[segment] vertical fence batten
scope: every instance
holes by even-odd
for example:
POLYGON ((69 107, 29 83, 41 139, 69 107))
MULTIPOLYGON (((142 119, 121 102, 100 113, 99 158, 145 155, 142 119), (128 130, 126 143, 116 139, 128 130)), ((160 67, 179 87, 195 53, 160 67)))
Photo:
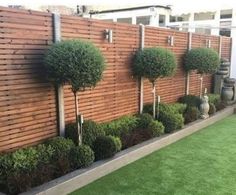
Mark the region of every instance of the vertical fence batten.
MULTIPOLYGON (((57 87, 57 105, 58 115, 58 119, 59 135, 61 136, 65 136, 65 121, 64 104, 64 88, 62 84, 59 84, 55 87, 57 87)), ((61 40, 61 22, 60 15, 56 13, 54 13, 52 14, 53 18, 53 37, 54 37, 53 41, 56 42, 60 42, 61 40)))

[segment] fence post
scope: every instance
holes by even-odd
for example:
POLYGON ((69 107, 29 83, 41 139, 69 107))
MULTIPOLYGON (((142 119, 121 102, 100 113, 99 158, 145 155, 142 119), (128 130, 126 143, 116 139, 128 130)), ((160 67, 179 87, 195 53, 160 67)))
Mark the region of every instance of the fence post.
MULTIPOLYGON (((186 90, 185 94, 188 95, 189 95, 189 86, 190 78, 190 74, 188 71, 186 74, 186 90)), ((188 35, 188 51, 191 50, 192 46, 192 32, 189 32, 188 35)))
MULTIPOLYGON (((144 48, 145 40, 144 42, 145 34, 145 26, 142 24, 141 23, 139 27, 140 35, 140 48, 141 50, 144 48)), ((142 76, 140 79, 140 99, 139 104, 140 102, 139 109, 140 115, 143 111, 143 86, 144 80, 142 76)))
MULTIPOLYGON (((59 134, 60 136, 64 136, 65 134, 65 122, 64 105, 64 89, 62 84, 58 85, 57 86, 57 104, 58 120, 59 134)), ((61 40, 61 25, 60 14, 55 13, 54 12, 52 16, 53 18, 53 39, 54 43, 56 42, 60 42, 61 40)))
POLYGON ((223 37, 219 36, 219 50, 218 51, 220 59, 221 58, 221 54, 222 44, 222 38, 223 37))

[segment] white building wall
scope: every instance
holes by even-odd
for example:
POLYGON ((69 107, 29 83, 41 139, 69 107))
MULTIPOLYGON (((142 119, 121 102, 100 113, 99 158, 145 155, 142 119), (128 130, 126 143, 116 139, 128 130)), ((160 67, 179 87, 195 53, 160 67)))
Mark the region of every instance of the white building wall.
POLYGON ((169 23, 169 18, 171 10, 166 9, 162 8, 150 7, 151 8, 146 8, 138 10, 120 11, 115 12, 105 13, 92 14, 91 17, 94 18, 104 20, 108 19, 112 19, 114 22, 117 21, 117 18, 132 18, 132 24, 136 24, 136 17, 143 16, 150 16, 150 26, 159 26, 159 15, 165 15, 166 17, 166 25, 167 23, 167 19, 169 23))
MULTIPOLYGON (((233 28, 231 30, 232 44, 231 59, 231 70, 230 75, 231 77, 236 78, 236 28, 233 28)), ((233 8, 232 24, 233 27, 235 27, 236 25, 236 10, 234 9, 233 8)))

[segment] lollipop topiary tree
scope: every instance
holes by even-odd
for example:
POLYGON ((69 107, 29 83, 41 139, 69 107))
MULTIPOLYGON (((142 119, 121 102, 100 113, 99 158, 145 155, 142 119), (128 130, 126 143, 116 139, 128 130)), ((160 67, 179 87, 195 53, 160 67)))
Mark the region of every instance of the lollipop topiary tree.
POLYGON ((186 57, 185 55, 184 69, 188 72, 192 70, 197 70, 198 73, 201 74, 200 96, 201 98, 202 94, 203 74, 211 74, 217 71, 218 68, 220 64, 220 61, 218 53, 212 49, 208 48, 198 48, 194 49, 191 49, 191 50, 187 52, 186 57))
POLYGON ((153 117, 156 118, 155 101, 156 103, 155 87, 157 79, 163 77, 171 76, 174 72, 176 68, 176 60, 174 54, 170 51, 166 49, 162 48, 152 47, 154 48, 145 48, 142 50, 137 51, 137 52, 134 57, 133 66, 133 72, 135 76, 147 78, 152 83, 153 91, 153 117))
POLYGON ((71 85, 71 88, 74 95, 75 107, 75 114, 76 122, 78 125, 78 138, 80 145, 82 142, 82 134, 79 123, 78 118, 78 103, 77 92, 86 90, 84 88, 95 87, 97 82, 101 80, 104 69, 105 68, 104 59, 99 49, 95 47, 92 43, 80 40, 66 40, 53 44, 47 52, 45 56, 45 66, 47 74, 48 79, 55 84, 67 84, 71 85))

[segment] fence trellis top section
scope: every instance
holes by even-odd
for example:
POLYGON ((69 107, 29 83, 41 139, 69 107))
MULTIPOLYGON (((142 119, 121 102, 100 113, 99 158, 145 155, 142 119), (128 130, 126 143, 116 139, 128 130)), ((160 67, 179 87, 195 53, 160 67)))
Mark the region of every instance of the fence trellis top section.
MULTIPOLYGON (((52 14, 43 12, 13 9, 0 7, 0 114, 0 152, 5 151, 13 150, 17 148, 38 143, 51 137, 58 135, 57 126, 57 105, 55 88, 46 80, 42 61, 44 53, 53 42, 53 23, 52 14)), ((140 92, 139 83, 137 79, 133 77, 131 69, 133 55, 140 47, 140 35, 139 26, 126 24, 108 22, 92 19, 87 19, 74 16, 69 16, 61 15, 61 40, 79 38, 91 41, 100 48, 106 60, 107 67, 104 73, 102 81, 93 89, 89 89, 84 92, 79 92, 79 111, 83 114, 85 119, 91 119, 99 122, 108 121, 119 117, 123 115, 137 113, 139 109, 139 96, 140 92), (113 29, 113 40, 111 44, 105 39, 104 34, 105 29, 113 29)), ((168 48, 174 52, 177 58, 178 66, 176 74, 172 77, 158 80, 157 94, 161 96, 161 100, 165 102, 174 102, 181 96, 185 94, 185 84, 186 76, 182 67, 183 55, 187 51, 189 43, 189 33, 153 27, 145 27, 144 40, 144 46, 149 47, 156 46, 168 48), (167 41, 169 36, 173 36, 174 42, 172 46, 167 41)), ((231 39, 226 37, 221 38, 214 36, 199 35, 193 33, 191 41, 192 47, 206 47, 206 40, 210 39, 212 48, 221 53, 222 57, 230 59, 231 50, 231 39)), ((73 97, 69 86, 64 86, 64 92, 65 118, 66 122, 74 121, 74 108, 73 97)), ((193 72, 190 77, 191 88, 189 92, 196 95, 199 93, 198 84, 199 75, 193 72)), ((144 80, 144 103, 152 102, 152 88, 149 82, 144 80)), ((211 74, 203 78, 206 82, 204 87, 207 87, 209 91, 212 86, 211 74)))

